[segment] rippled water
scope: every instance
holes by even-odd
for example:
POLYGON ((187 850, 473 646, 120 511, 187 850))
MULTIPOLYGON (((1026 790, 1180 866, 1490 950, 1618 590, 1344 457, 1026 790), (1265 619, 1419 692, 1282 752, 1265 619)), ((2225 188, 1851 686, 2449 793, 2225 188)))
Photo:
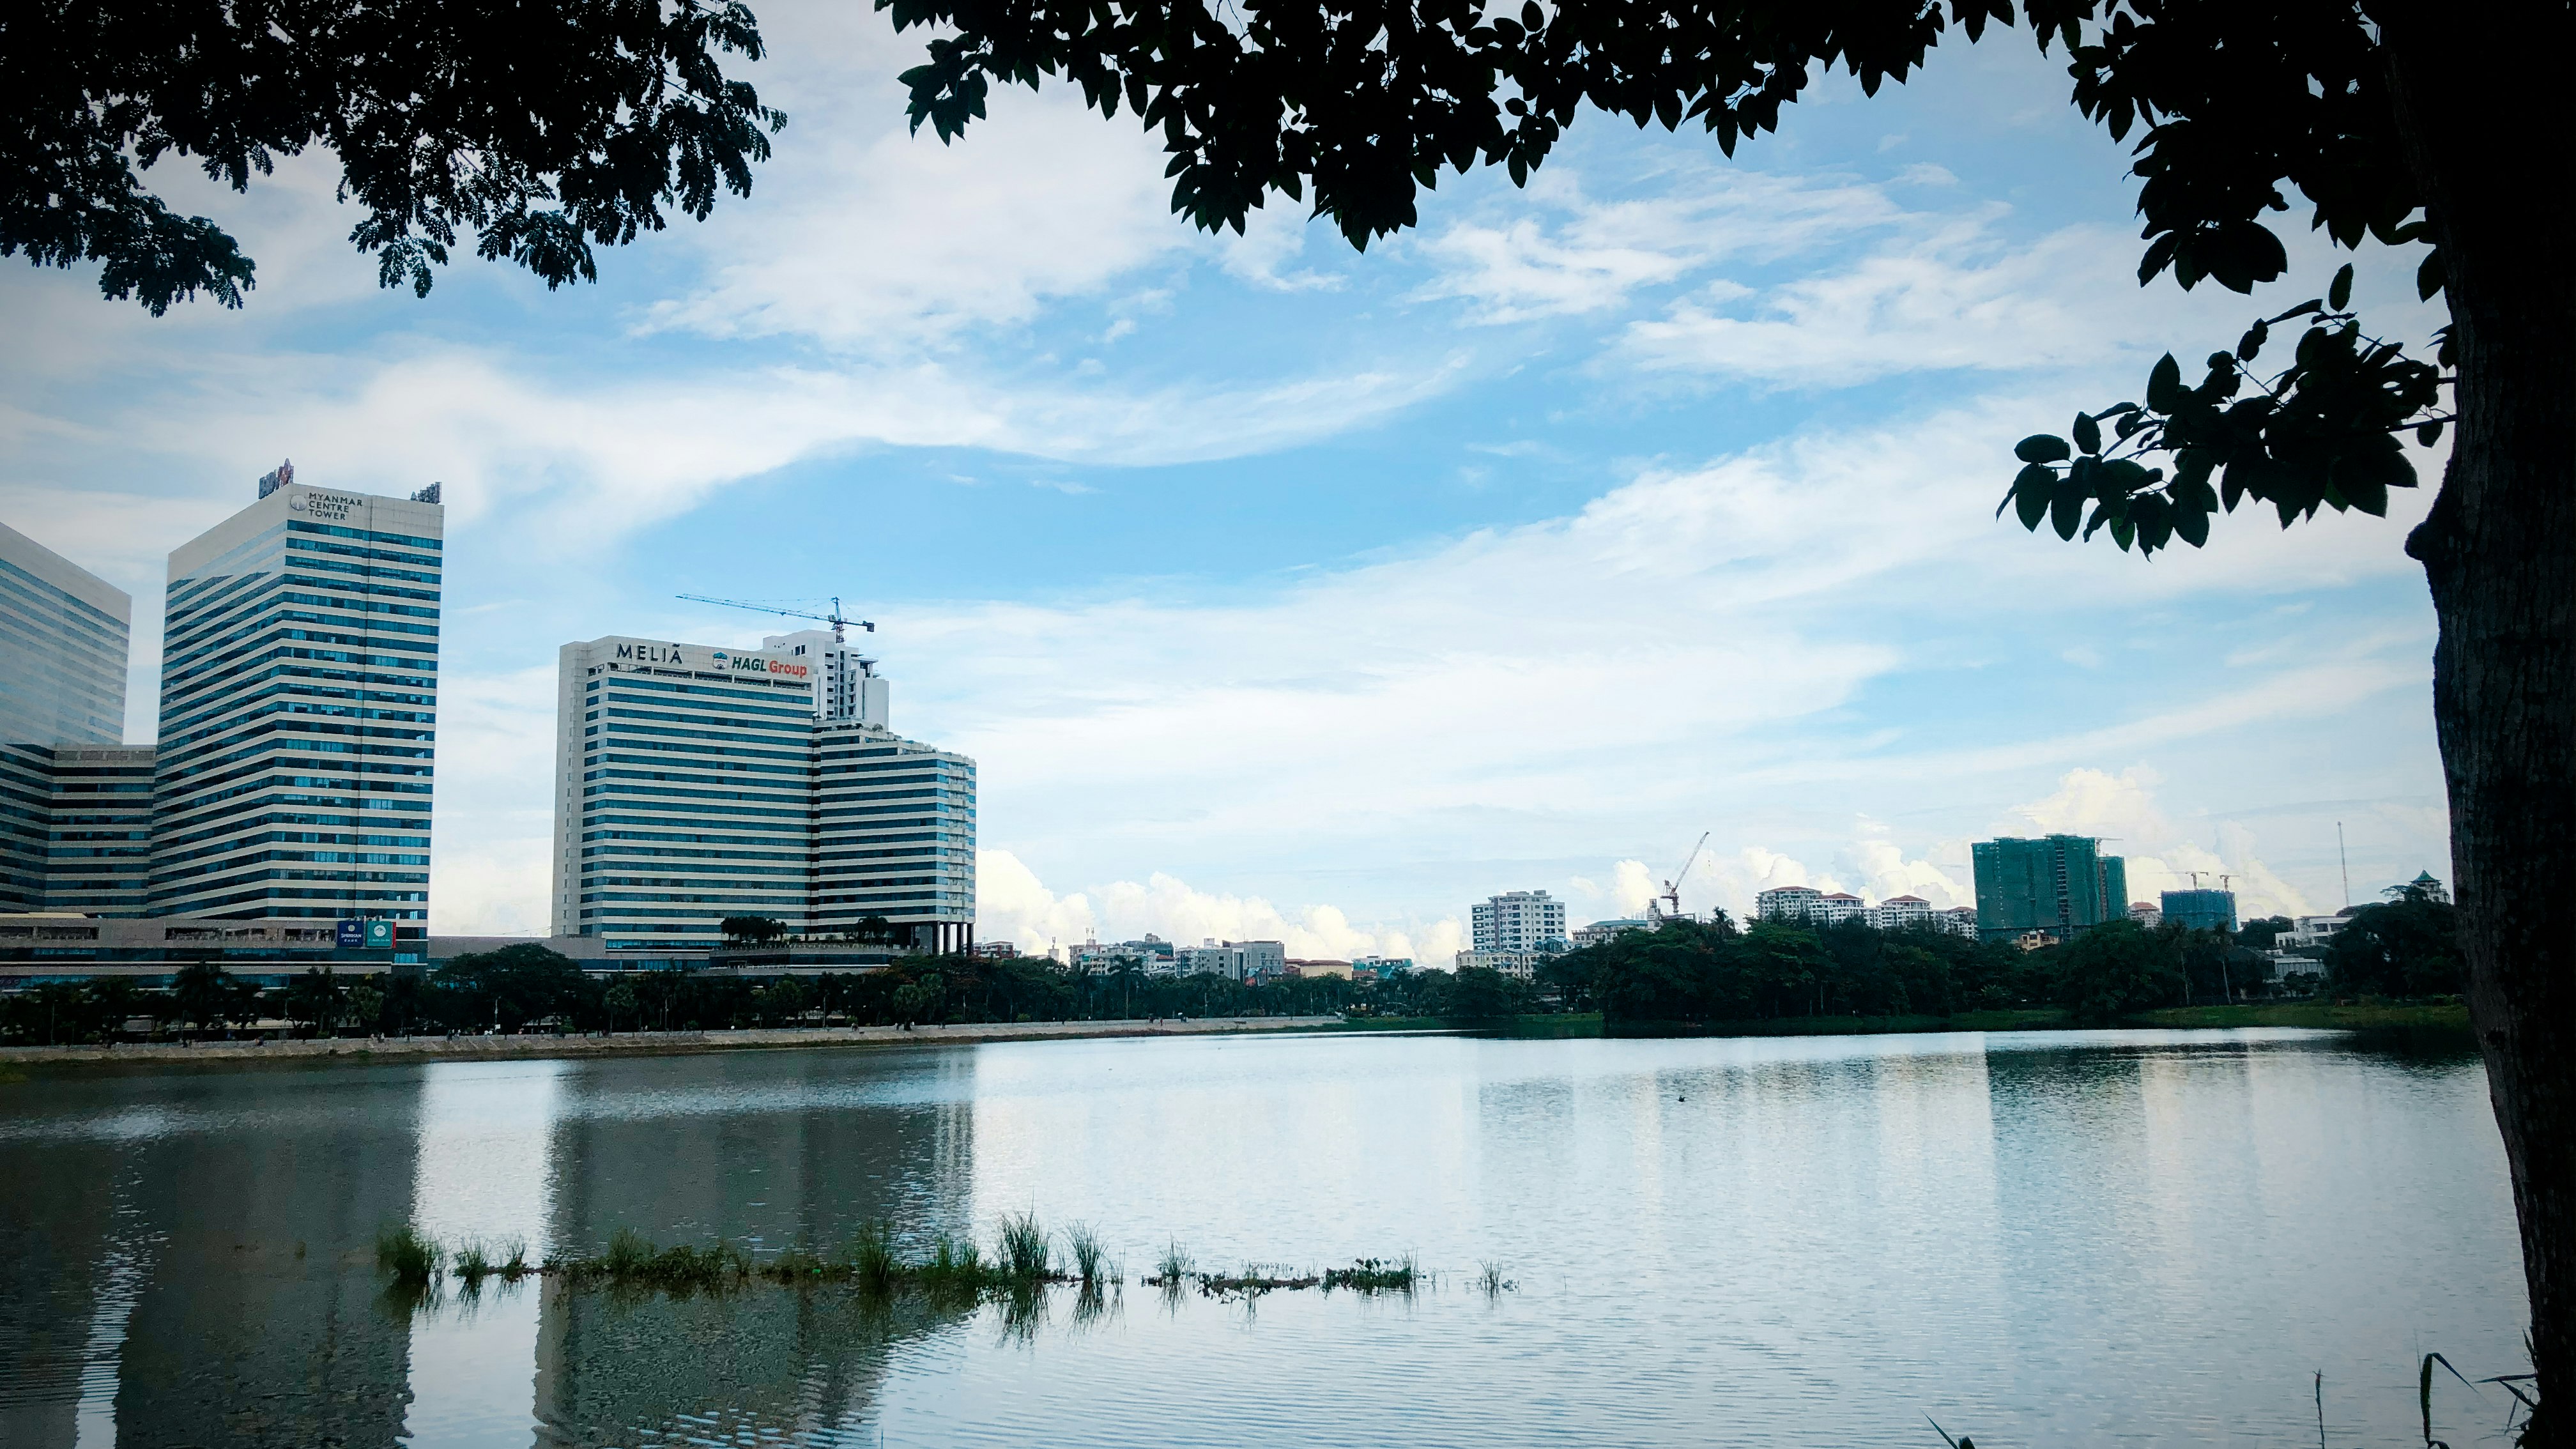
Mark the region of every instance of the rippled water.
MULTIPOLYGON (((2330 1034, 2263 1032, 1530 1042, 1431 1037, 1188 1039, 724 1054, 579 1062, 134 1071, 0 1085, 0 1445, 656 1445, 686 1443, 1163 1445, 1938 1444, 1925 1416, 1987 1444, 2314 1443, 2313 1372, 2322 1371, 2333 1445, 2410 1442, 2416 1362, 2436 1348, 2475 1374, 2522 1369, 2519 1264, 2502 1154, 2475 1059, 2388 1054, 2330 1034), (611 1231, 835 1248, 864 1220, 982 1234, 1014 1210, 1100 1227, 1136 1278, 1175 1239, 1206 1265, 1319 1265, 1412 1252, 1446 1276, 1410 1299, 1278 1292, 1247 1306, 1127 1287, 1090 1319, 1061 1291, 1036 1325, 823 1288, 672 1302, 534 1283, 413 1312, 385 1298, 370 1246, 380 1224, 526 1238, 538 1251, 593 1252, 611 1231), (1489 1296, 1470 1281, 1483 1261, 1507 1263, 1514 1290, 1489 1296)), ((2446 1403, 2454 1444, 2495 1437, 2504 1402, 2446 1403)))

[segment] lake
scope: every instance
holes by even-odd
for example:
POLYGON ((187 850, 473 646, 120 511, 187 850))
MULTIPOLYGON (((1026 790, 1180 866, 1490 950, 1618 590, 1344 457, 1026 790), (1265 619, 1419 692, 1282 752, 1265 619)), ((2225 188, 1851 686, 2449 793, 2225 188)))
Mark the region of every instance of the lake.
MULTIPOLYGON (((1643 1041, 1332 1035, 739 1052, 579 1061, 39 1072, 0 1087, 0 1445, 321 1445, 1900 1445, 1936 1449, 1928 1417, 1985 1445, 2314 1444, 2316 1372, 2333 1445, 2416 1443, 2415 1366, 2436 1349, 2473 1376, 2526 1370, 2521 1272, 2503 1153, 2474 1056, 2383 1048, 2338 1034, 2260 1030, 1643 1041), (912 1243, 1023 1211, 1100 1230, 1130 1280, 1095 1313, 1059 1289, 1030 1316, 764 1284, 684 1301, 538 1280, 413 1306, 387 1293, 372 1250, 380 1226, 408 1221, 444 1238, 521 1236, 538 1252, 595 1254, 611 1232, 831 1251, 880 1218, 912 1243), (1412 1253, 1440 1278, 1411 1296, 1284 1291, 1237 1303, 1137 1285, 1172 1241, 1207 1267, 1321 1267, 1412 1253), (1491 1261, 1514 1286, 1488 1293, 1475 1280, 1491 1261)), ((2493 1441, 2507 1400, 2449 1385, 2437 1401, 2453 1444, 2493 1441)))

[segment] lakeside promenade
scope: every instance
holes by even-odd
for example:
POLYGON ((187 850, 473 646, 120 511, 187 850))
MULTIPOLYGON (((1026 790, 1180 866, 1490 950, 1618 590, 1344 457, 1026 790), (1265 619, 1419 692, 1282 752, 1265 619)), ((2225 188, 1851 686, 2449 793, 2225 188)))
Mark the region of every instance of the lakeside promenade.
POLYGON ((967 1024, 917 1027, 770 1028, 700 1031, 630 1031, 607 1035, 465 1035, 187 1043, 172 1041, 116 1045, 0 1046, 0 1064, 228 1064, 312 1060, 508 1060, 692 1053, 752 1049, 790 1049, 866 1045, 941 1045, 1018 1041, 1300 1032, 1341 1026, 1339 1016, 1313 1016, 967 1024))

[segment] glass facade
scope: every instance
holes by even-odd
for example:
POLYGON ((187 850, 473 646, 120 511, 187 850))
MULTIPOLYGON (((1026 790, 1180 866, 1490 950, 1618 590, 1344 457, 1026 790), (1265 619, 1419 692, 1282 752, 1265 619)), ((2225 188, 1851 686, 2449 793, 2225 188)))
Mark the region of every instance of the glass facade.
POLYGON ((172 556, 161 683, 157 813, 149 893, 151 914, 253 918, 387 918, 415 936, 426 922, 444 511, 436 502, 338 493, 286 483, 172 556))
POLYGON ((60 748, 53 750, 44 910, 107 917, 137 917, 148 913, 157 751, 150 747, 60 748))
POLYGON ((815 837, 813 849, 811 931, 823 935, 849 934, 869 916, 881 917, 922 949, 959 949, 975 916, 976 766, 969 758, 896 737, 881 728, 851 724, 822 727, 815 732, 815 837))
POLYGON ((899 738, 873 723, 816 721, 813 690, 829 681, 811 658, 614 637, 563 646, 560 679, 554 933, 600 937, 609 951, 703 950, 722 944, 726 917, 775 920, 791 937, 848 937, 872 915, 895 927, 896 943, 943 950, 963 947, 974 916, 975 767, 971 760, 899 738))
POLYGON ((6 525, 0 524, 0 913, 81 908, 48 903, 48 874, 55 850, 53 812, 57 746, 118 746, 122 743, 129 650, 130 597, 6 525))
POLYGON ((2236 902, 2231 890, 2195 889, 2161 892, 2161 907, 2165 921, 2180 924, 2188 929, 2232 932, 2237 929, 2236 902))
POLYGON ((2127 907, 2124 858, 2101 855, 2097 838, 2058 834, 2038 839, 2002 838, 1972 845, 1979 934, 1989 939, 2010 939, 2035 930, 2062 939, 2106 921, 2125 919, 2127 907))

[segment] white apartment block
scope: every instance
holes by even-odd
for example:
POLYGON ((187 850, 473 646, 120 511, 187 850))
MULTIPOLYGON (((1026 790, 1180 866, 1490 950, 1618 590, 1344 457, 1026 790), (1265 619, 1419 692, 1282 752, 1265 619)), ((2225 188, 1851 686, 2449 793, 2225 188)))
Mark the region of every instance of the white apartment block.
POLYGON ((1569 943, 1577 949, 1603 944, 1630 930, 1649 931, 1658 929, 1659 922, 1631 917, 1593 922, 1572 932, 1569 943))
POLYGON ((1507 977, 1525 981, 1535 980, 1537 966, 1554 957, 1553 953, 1513 950, 1480 950, 1461 951, 1455 958, 1454 967, 1459 970, 1474 969, 1494 970, 1507 977))
POLYGON ((1471 907, 1471 935, 1475 951, 1526 952, 1560 948, 1567 936, 1565 904, 1542 891, 1514 891, 1492 897, 1471 907))
POLYGON ((1884 931, 1891 931, 1930 921, 1933 909, 1926 899, 1908 894, 1883 900, 1872 912, 1872 923, 1884 931))
POLYGON ((1174 954, 1179 975, 1216 974, 1234 981, 1274 978, 1284 973, 1287 960, 1283 941, 1264 941, 1220 942, 1208 938, 1201 947, 1179 947, 1174 954))
POLYGON ((1823 918, 1822 893, 1811 887, 1794 885, 1770 888, 1757 893, 1756 919, 1770 921, 1819 921, 1823 918))

